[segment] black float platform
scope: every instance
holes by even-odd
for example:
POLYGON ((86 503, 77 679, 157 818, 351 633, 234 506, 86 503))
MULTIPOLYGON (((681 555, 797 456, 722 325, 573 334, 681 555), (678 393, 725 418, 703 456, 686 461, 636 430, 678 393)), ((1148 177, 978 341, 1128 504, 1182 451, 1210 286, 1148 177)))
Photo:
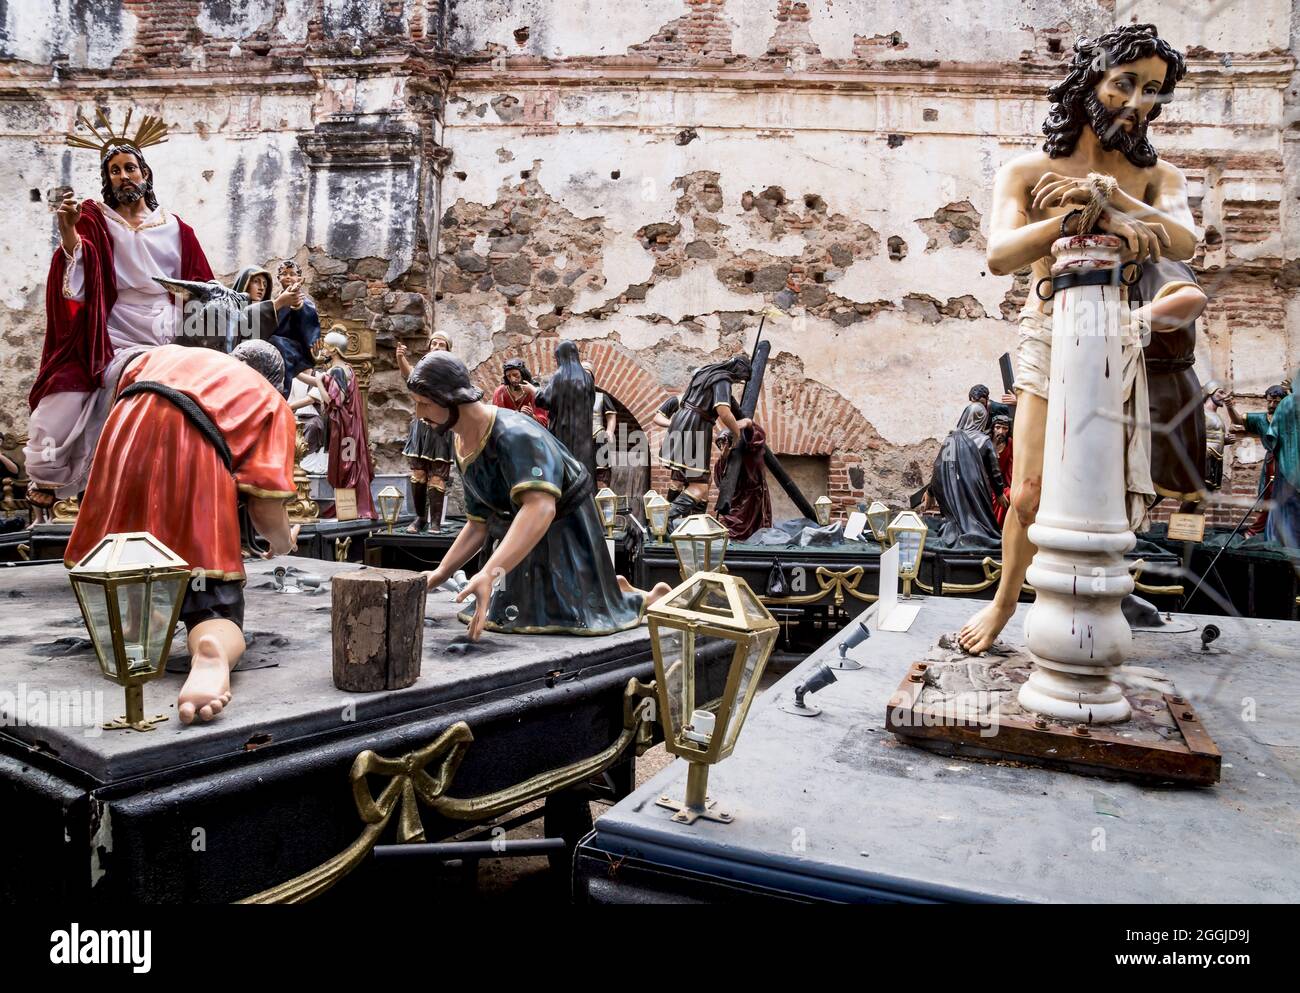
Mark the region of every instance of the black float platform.
MULTIPOLYGON (((362 828, 348 774, 356 756, 367 748, 395 760, 430 743, 456 721, 467 721, 474 737, 447 793, 456 797, 476 797, 594 755, 611 745, 623 729, 624 690, 630 678, 654 678, 646 627, 603 638, 489 635, 463 653, 452 646, 465 636, 449 593, 432 592, 427 601, 422 675, 412 687, 360 695, 335 689, 331 676, 330 576, 353 565, 282 558, 248 564, 247 655, 233 679, 234 702, 214 722, 184 727, 177 721, 175 701, 184 676, 170 672, 145 686, 145 712, 171 717, 149 733, 98 730, 97 723, 123 712, 123 690, 100 676, 65 570, 56 564, 0 570, 0 835, 7 868, 0 875, 0 903, 40 901, 223 902, 244 898, 315 868, 353 844, 362 828), (270 572, 284 564, 327 580, 318 593, 275 593, 270 572), (69 709, 89 694, 86 712, 69 709)), ((468 822, 423 818, 429 841, 465 830, 468 822)), ((632 783, 631 753, 609 776, 617 796, 632 783)), ((170 665, 186 665, 184 638, 178 631, 170 665)), ((586 811, 586 795, 573 808, 586 811)))
MULTIPOLYGON (((662 794, 683 795, 686 765, 678 760, 600 818, 577 852, 574 883, 577 899, 596 903, 785 900, 823 902, 1031 901, 1036 902, 1296 902, 1300 895, 1300 687, 1300 623, 1213 617, 1223 636, 1203 653, 1198 634, 1135 633, 1131 662, 1172 677, 1222 751, 1222 781, 1207 788, 1157 788, 1010 763, 946 757, 905 744, 884 729, 885 707, 911 665, 982 604, 971 600, 929 597, 908 633, 877 632, 852 654, 866 669, 836 672, 838 680, 810 698, 824 710, 813 719, 778 710, 780 700, 836 653, 834 639, 756 700, 733 755, 710 770, 709 793, 736 818, 729 826, 702 820, 684 827, 654 801, 662 794)), ((1004 636, 1019 646, 1026 606, 1022 606, 1004 636)))

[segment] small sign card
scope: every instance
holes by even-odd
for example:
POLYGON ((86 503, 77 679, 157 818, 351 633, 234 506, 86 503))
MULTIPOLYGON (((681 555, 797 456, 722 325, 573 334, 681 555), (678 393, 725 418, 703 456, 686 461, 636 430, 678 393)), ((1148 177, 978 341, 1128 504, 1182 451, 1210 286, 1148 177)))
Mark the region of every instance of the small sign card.
POLYGON ((336 488, 334 492, 335 504, 335 517, 337 521, 355 520, 358 516, 358 510, 355 489, 351 488, 336 488))
POLYGON ((880 560, 877 631, 904 632, 908 630, 920 610, 920 604, 913 602, 899 602, 898 597, 900 545, 894 544, 880 556, 880 560))
POLYGON ((859 541, 867 524, 867 518, 864 512, 854 512, 849 515, 844 532, 845 540, 859 541))
POLYGON ((1205 515, 1186 513, 1173 513, 1170 518, 1168 529, 1168 539, 1173 540, 1199 542, 1203 541, 1205 528, 1205 515))

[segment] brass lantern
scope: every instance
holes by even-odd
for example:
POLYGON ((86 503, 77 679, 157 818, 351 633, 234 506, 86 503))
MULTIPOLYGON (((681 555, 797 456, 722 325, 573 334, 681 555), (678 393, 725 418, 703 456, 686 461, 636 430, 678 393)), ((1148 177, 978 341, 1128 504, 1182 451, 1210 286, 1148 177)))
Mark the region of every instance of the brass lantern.
POLYGON ((732 815, 714 808, 714 802, 706 793, 709 766, 731 755, 776 641, 779 625, 742 577, 713 572, 697 572, 646 610, 655 667, 657 692, 666 750, 689 763, 685 800, 681 802, 662 796, 657 804, 675 811, 673 820, 689 824, 701 817, 729 824, 732 815), (696 653, 701 638, 724 640, 734 645, 720 697, 715 701, 706 686, 720 682, 708 679, 709 670, 696 670, 696 653))
POLYGON ((671 505, 667 499, 656 494, 647 505, 646 511, 648 524, 657 541, 661 543, 665 541, 671 505))
POLYGON ((815 501, 814 507, 818 524, 823 527, 829 525, 832 506, 833 505, 828 495, 823 495, 815 501))
POLYGON ((911 585, 918 577, 922 554, 928 528, 919 515, 909 510, 899 513, 887 527, 887 537, 890 543, 899 545, 899 576, 903 581, 903 597, 911 597, 911 585))
POLYGON ((594 498, 600 513, 601 520, 606 530, 607 536, 612 539, 613 535, 618 503, 618 495, 608 487, 603 487, 596 493, 594 498))
POLYGON ((649 514, 650 505, 653 499, 659 495, 655 489, 651 488, 644 494, 642 499, 646 522, 648 524, 650 519, 649 514))
POLYGON ((68 573, 103 675, 125 688, 126 716, 105 724, 104 729, 147 731, 168 717, 160 714, 146 720, 143 705, 143 683, 162 675, 191 571, 186 563, 147 531, 107 535, 68 573))
POLYGON ((887 529, 890 519, 890 508, 880 500, 874 500, 868 508, 866 514, 873 536, 878 544, 884 545, 888 541, 887 529))
POLYGON ((399 517, 404 496, 396 487, 390 484, 381 489, 376 497, 379 506, 381 518, 387 525, 387 533, 392 534, 399 517))
POLYGON ((684 518, 672 534, 671 538, 683 581, 698 572, 721 572, 729 539, 729 533, 715 518, 707 514, 695 514, 684 518))

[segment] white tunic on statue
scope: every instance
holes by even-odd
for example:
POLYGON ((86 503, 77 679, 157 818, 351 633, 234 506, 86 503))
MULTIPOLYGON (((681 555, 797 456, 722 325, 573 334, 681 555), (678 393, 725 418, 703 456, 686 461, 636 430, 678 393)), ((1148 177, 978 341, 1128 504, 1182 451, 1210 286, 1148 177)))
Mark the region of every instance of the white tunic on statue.
MULTIPOLYGON (((104 375, 104 387, 92 392, 62 392, 45 395, 31 415, 28 442, 24 450, 28 477, 64 497, 75 495, 85 485, 96 445, 111 402, 113 387, 126 363, 145 350, 172 341, 178 322, 179 306, 155 277, 179 278, 181 270, 180 230, 174 217, 160 207, 147 214, 138 227, 133 227, 111 208, 99 203, 113 244, 113 260, 117 298, 107 317, 107 331, 115 353, 104 375)), ((69 300, 83 301, 85 276, 84 253, 80 244, 65 265, 63 295, 69 300)))

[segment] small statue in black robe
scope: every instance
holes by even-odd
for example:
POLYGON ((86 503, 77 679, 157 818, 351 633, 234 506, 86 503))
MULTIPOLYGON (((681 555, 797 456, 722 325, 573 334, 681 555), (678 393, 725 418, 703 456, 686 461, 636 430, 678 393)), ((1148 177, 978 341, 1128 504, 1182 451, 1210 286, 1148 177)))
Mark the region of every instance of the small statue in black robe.
POLYGON ((737 418, 735 401, 732 396, 732 385, 746 383, 752 374, 748 356, 737 356, 727 361, 705 365, 694 372, 673 413, 660 448, 660 460, 670 471, 672 480, 683 488, 673 499, 669 517, 670 532, 681 518, 706 511, 715 424, 720 422, 736 438, 753 423, 749 418, 737 418))
POLYGON ((934 464, 930 488, 944 521, 939 541, 950 547, 962 544, 998 545, 1001 539, 1000 528, 994 515, 991 493, 1003 491, 1004 484, 997 453, 985 427, 989 415, 981 402, 970 402, 964 410, 954 430, 945 438, 934 464))
POLYGON ((591 415, 595 398, 595 387, 591 376, 582 368, 577 347, 572 341, 561 340, 556 349, 557 370, 537 397, 537 404, 548 412, 548 425, 552 433, 587 470, 594 482, 596 475, 596 452, 591 430, 591 415))

